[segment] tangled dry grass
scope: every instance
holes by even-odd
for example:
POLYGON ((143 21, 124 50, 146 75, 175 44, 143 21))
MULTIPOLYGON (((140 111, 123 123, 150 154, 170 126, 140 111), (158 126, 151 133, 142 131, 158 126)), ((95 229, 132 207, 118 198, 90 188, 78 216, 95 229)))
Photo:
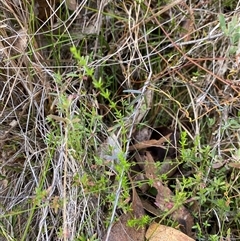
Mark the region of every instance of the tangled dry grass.
MULTIPOLYGON (((239 45, 239 39, 233 40, 234 31, 239 31, 239 21, 229 35, 224 33, 218 17, 222 12, 227 23, 231 23, 234 16, 239 16, 239 2, 233 1, 195 1, 186 2, 182 0, 170 1, 105 0, 91 1, 37 1, 3 0, 0 4, 0 183, 0 240, 88 240, 101 240, 108 228, 106 224, 110 217, 116 217, 119 203, 106 200, 111 191, 118 197, 121 184, 114 182, 107 183, 100 178, 105 169, 105 164, 97 165, 96 161, 99 151, 107 138, 112 138, 113 129, 119 131, 114 142, 119 142, 120 149, 123 136, 128 140, 124 143, 126 155, 136 127, 144 123, 151 128, 162 126, 187 133, 189 148, 195 147, 195 159, 183 160, 187 171, 185 175, 200 175, 202 186, 212 188, 214 176, 219 175, 226 188, 220 189, 212 199, 192 209, 202 232, 200 240, 210 240, 208 235, 217 235, 218 240, 239 240, 239 215, 235 213, 239 208, 239 160, 240 118, 239 45), (93 83, 85 66, 95 69, 93 76, 97 81, 101 78, 105 85, 111 92, 111 99, 122 114, 121 118, 114 113, 112 108, 93 83), (76 60, 69 49, 75 45, 85 59, 85 64, 79 64, 82 60, 76 60), (220 195, 224 195, 226 211, 218 209, 213 202, 220 195), (94 190, 94 184, 98 189, 101 184, 104 190, 94 190), (69 128, 66 118, 73 121, 69 128), (107 211, 110 206, 114 207, 112 213, 107 211), (80 125, 75 125, 74 119, 80 125)), ((190 187, 188 191, 197 196, 195 188, 190 187)))

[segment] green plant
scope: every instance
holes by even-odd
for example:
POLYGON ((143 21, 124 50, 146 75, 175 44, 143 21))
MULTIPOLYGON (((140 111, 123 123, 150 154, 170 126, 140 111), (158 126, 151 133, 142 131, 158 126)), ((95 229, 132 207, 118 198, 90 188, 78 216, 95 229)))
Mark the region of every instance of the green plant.
POLYGON ((230 42, 230 48, 229 53, 231 54, 235 54, 238 49, 239 42, 240 38, 240 28, 238 25, 238 18, 237 16, 233 16, 231 20, 231 21, 228 22, 228 24, 226 24, 226 20, 223 14, 219 14, 218 17, 221 29, 225 35, 226 36, 229 38, 230 42))
MULTIPOLYGON (((104 155, 107 154, 112 161, 110 163, 97 155, 96 151, 100 148, 97 139, 97 132, 103 127, 102 118, 96 112, 95 108, 88 108, 86 102, 83 97, 76 110, 72 109, 74 98, 65 94, 60 92, 57 96, 58 100, 58 116, 54 115, 49 115, 48 120, 55 129, 55 131, 48 134, 48 145, 51 150, 52 141, 56 144, 64 147, 66 158, 63 172, 64 182, 64 190, 67 190, 67 182, 68 158, 78 160, 81 168, 80 172, 74 176, 74 184, 76 188, 80 184, 86 196, 92 196, 98 195, 101 200, 101 205, 108 205, 109 216, 106 216, 106 221, 111 223, 114 221, 116 209, 119 208, 127 212, 129 206, 123 201, 128 198, 129 194, 128 176, 127 175, 130 165, 126 158, 125 151, 116 143, 110 144, 108 149, 104 155), (114 177, 112 182, 108 182, 112 175, 114 177), (86 148, 92 152, 86 153, 86 148), (65 133, 61 139, 62 131, 65 133), (54 139, 60 140, 55 142, 54 139), (86 139, 88 144, 86 147, 86 139)), ((97 80, 94 76, 94 72, 92 68, 88 67, 88 63, 89 57, 82 57, 74 46, 71 51, 78 63, 80 71, 78 76, 81 80, 85 76, 90 77, 93 81, 94 87, 98 90, 100 95, 108 102, 111 114, 118 124, 114 127, 114 131, 119 129, 119 137, 121 140, 121 145, 125 148, 128 141, 127 137, 128 132, 125 126, 124 116, 124 112, 120 111, 116 103, 112 100, 110 91, 105 87, 105 83, 101 79, 97 80)), ((56 80, 59 87, 64 86, 60 76, 56 74, 56 80)), ((67 206, 69 201, 65 193, 64 199, 63 209, 67 211, 67 206)), ((123 111, 131 111, 130 107, 127 108, 123 111)), ((84 198, 79 193, 79 199, 84 198)), ((64 234, 64 227, 61 231, 62 235, 64 234)), ((94 211, 91 216, 97 215, 94 211)), ((63 223, 66 221, 67 217, 65 216, 63 223)), ((113 141, 118 141, 114 139, 113 141)))
POLYGON ((132 219, 128 220, 128 223, 126 223, 130 226, 128 227, 133 227, 137 229, 144 227, 149 224, 152 220, 151 219, 148 215, 145 215, 140 218, 136 219, 132 219))

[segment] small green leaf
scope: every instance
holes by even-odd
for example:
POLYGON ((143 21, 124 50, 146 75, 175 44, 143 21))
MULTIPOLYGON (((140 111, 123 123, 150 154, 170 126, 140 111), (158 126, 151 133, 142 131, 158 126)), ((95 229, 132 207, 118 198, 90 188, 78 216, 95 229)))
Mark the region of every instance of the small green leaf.
POLYGON ((97 80, 93 81, 93 84, 95 88, 100 89, 102 88, 103 84, 102 80, 100 77, 99 80, 97 80))
POLYGON ((227 35, 228 31, 227 30, 225 18, 223 14, 219 14, 218 17, 220 24, 220 26, 223 32, 227 35))
POLYGON ((101 94, 105 99, 109 99, 110 95, 110 93, 108 89, 107 89, 102 93, 101 94))
POLYGON ((235 54, 238 48, 237 46, 230 46, 229 53, 230 54, 235 54))

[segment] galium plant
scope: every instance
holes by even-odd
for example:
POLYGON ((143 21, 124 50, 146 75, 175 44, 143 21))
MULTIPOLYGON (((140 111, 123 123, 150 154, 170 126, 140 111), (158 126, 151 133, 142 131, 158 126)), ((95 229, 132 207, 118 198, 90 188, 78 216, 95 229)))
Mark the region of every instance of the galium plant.
MULTIPOLYGON (((89 199, 93 199, 99 204, 99 209, 88 211, 89 219, 82 218, 82 222, 77 232, 80 236, 80 231, 83 226, 94 225, 91 223, 100 210, 108 207, 107 214, 105 218, 105 224, 100 224, 107 226, 115 220, 117 208, 127 211, 129 208, 125 200, 129 199, 129 187, 127 174, 131 165, 126 159, 126 147, 128 140, 128 131, 125 125, 124 116, 124 112, 118 109, 117 103, 113 101, 111 97, 112 93, 106 88, 102 79, 96 80, 93 69, 88 66, 89 57, 81 56, 79 51, 75 47, 71 47, 71 51, 77 62, 79 70, 78 77, 80 79, 87 77, 92 79, 93 85, 99 93, 108 104, 111 114, 111 118, 115 118, 117 125, 112 127, 113 131, 108 134, 102 118, 94 104, 90 107, 86 97, 86 93, 82 87, 77 94, 67 94, 63 91, 64 87, 64 83, 59 74, 55 75, 56 82, 59 89, 56 95, 57 101, 57 115, 52 114, 47 117, 51 128, 47 138, 47 143, 49 150, 54 150, 49 155, 53 158, 59 148, 63 156, 62 160, 64 164, 62 172, 63 179, 62 181, 63 189, 62 204, 64 212, 63 227, 60 233, 64 234, 64 229, 69 229, 64 224, 68 219, 69 202, 72 197, 69 192, 69 185, 75 187, 77 196, 74 197, 77 202, 85 202, 89 199), (112 142, 100 145, 100 138, 112 141, 112 142), (71 170, 73 164, 75 171, 72 178, 68 176, 71 170), (104 149, 106 145, 108 150, 104 149), (117 142, 121 139, 121 143, 117 142)), ((87 215, 86 213, 82 213, 83 217, 87 215)))

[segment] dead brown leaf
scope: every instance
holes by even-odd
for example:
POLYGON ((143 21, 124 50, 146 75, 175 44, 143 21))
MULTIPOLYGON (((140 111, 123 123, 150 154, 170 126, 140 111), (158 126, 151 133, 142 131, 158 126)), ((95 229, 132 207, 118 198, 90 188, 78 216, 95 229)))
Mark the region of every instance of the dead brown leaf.
POLYGON ((171 133, 157 140, 154 139, 140 142, 140 143, 135 144, 129 147, 129 151, 138 150, 147 149, 145 148, 152 147, 160 147, 164 149, 166 148, 162 145, 165 142, 170 140, 170 136, 173 134, 171 133))
POLYGON ((27 35, 27 31, 26 29, 22 29, 18 31, 17 34, 17 40, 15 40, 14 44, 15 50, 19 52, 20 53, 24 52, 25 48, 26 50, 28 40, 27 35))
POLYGON ((240 169, 240 163, 238 162, 239 163, 235 162, 231 162, 227 164, 230 165, 228 166, 238 169, 240 169))
POLYGON ((6 38, 7 40, 5 41, 7 48, 9 48, 11 52, 11 54, 15 54, 24 53, 25 49, 27 48, 28 40, 27 29, 23 28, 18 31, 15 32, 14 35, 10 36, 6 38))
POLYGON ((68 9, 73 11, 76 10, 77 6, 77 1, 75 0, 66 0, 66 4, 68 8, 68 9))
POLYGON ((228 161, 226 160, 222 161, 220 160, 218 161, 213 163, 212 166, 213 169, 218 169, 224 166, 228 161))
POLYGON ((168 240, 175 241, 193 241, 195 240, 189 237, 185 234, 171 227, 169 227, 155 223, 152 223, 149 227, 146 233, 146 236, 145 236, 148 241, 170 241, 168 240))
POLYGON ((138 195, 135 188, 132 180, 130 175, 129 174, 129 179, 131 183, 132 189, 132 207, 133 213, 136 218, 141 218, 145 213, 141 200, 138 195))
POLYGON ((157 217, 161 216, 162 215, 162 211, 158 208, 157 207, 152 205, 153 204, 149 203, 151 202, 143 199, 142 202, 144 209, 148 212, 152 214, 157 217))
POLYGON ((188 236, 192 236, 192 230, 191 232, 192 227, 194 224, 193 218, 187 209, 183 206, 180 207, 176 209, 174 206, 173 196, 174 198, 174 196, 171 190, 166 186, 164 186, 157 176, 156 174, 157 172, 154 160, 150 153, 151 152, 146 152, 146 158, 145 171, 146 177, 152 180, 153 180, 153 185, 156 189, 158 193, 155 200, 156 201, 155 203, 161 211, 168 212, 170 217, 181 225, 184 231, 188 236))
POLYGON ((144 241, 145 239, 145 234, 146 228, 144 227, 131 227, 128 225, 128 221, 132 219, 136 219, 140 218, 145 214, 143 206, 141 201, 136 191, 131 178, 129 174, 129 178, 131 182, 132 186, 132 211, 128 213, 122 215, 119 220, 115 223, 111 229, 109 237, 107 237, 107 233, 102 240, 107 241, 144 241))
POLYGON ((123 214, 118 221, 114 224, 112 228, 108 240, 105 234, 104 238, 103 236, 103 241, 144 241, 145 232, 145 228, 142 227, 138 229, 134 227, 129 227, 127 223, 129 222, 127 221, 134 218, 131 213, 126 213, 128 214, 123 214))

